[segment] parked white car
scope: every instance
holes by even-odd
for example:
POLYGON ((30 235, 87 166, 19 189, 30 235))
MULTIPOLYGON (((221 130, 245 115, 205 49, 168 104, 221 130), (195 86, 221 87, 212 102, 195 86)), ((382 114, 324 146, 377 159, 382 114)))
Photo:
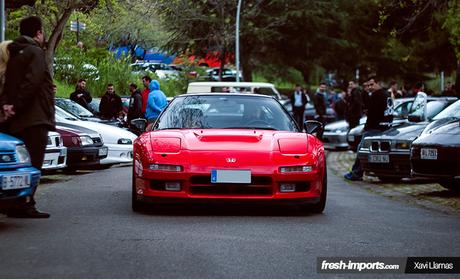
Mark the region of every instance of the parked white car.
POLYGON ((67 147, 63 146, 63 142, 61 137, 59 133, 50 131, 48 134, 48 139, 45 156, 44 161, 42 167, 43 170, 55 170, 62 169, 66 167, 67 153, 67 147))
POLYGON ((99 163, 104 164, 132 163, 133 142, 137 137, 136 135, 124 129, 96 122, 79 120, 71 114, 56 106, 56 122, 63 126, 78 129, 78 127, 82 127, 96 131, 101 135, 104 142, 104 145, 108 147, 108 156, 99 163))

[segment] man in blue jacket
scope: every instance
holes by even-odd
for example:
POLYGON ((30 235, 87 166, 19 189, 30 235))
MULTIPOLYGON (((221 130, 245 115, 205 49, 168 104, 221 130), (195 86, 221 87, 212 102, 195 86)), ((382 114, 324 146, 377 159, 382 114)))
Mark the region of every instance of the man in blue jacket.
POLYGON ((150 84, 150 92, 148 98, 147 106, 145 116, 148 121, 149 124, 153 123, 158 117, 163 110, 167 105, 167 99, 165 94, 160 89, 160 85, 158 81, 157 80, 153 80, 150 84))

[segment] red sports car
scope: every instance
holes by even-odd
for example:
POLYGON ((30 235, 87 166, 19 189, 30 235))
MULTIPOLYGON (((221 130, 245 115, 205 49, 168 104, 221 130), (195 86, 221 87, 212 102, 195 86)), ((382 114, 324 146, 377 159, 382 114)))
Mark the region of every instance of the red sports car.
POLYGON ((134 141, 134 155, 132 195, 132 207, 134 211, 144 210, 148 203, 205 202, 231 200, 253 203, 261 201, 274 203, 295 204, 318 213, 323 211, 326 203, 327 181, 325 156, 322 142, 312 134, 321 130, 321 123, 314 121, 306 121, 304 133, 280 103, 272 97, 254 94, 208 93, 204 94, 185 94, 176 97, 163 112, 150 130, 134 141))

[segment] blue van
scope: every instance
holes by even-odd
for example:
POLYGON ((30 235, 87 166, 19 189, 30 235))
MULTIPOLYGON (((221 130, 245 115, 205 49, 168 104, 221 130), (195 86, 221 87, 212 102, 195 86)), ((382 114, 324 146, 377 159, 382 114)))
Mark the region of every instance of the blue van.
POLYGON ((29 154, 23 142, 20 140, 6 134, 0 133, 0 212, 4 213, 9 208, 16 203, 27 200, 32 195, 40 180, 40 171, 31 166, 31 162, 29 154))

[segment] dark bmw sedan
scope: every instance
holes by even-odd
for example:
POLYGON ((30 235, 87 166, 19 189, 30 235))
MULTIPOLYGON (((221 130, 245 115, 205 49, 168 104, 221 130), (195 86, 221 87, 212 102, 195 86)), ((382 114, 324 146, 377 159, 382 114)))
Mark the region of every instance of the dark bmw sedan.
MULTIPOLYGON (((453 116, 454 110, 448 108, 445 113, 441 112, 434 117, 422 122, 410 122, 387 130, 378 135, 366 138, 358 151, 358 155, 363 169, 368 175, 377 176, 380 180, 385 181, 397 180, 407 177, 411 177, 410 154, 411 145, 414 140, 420 136, 420 135, 428 125, 435 127, 443 124, 449 118, 453 116)), ((424 119, 423 114, 427 112, 440 111, 446 108, 452 101, 443 100, 427 102, 426 107, 422 106, 408 119, 415 118, 424 119)), ((459 100, 450 106, 459 105, 459 100)))
POLYGON ((432 127, 431 124, 425 129, 420 137, 412 143, 411 154, 411 159, 412 175, 418 177, 427 177, 436 178, 443 187, 457 191, 460 191, 460 100, 446 110, 450 110, 452 117, 445 118, 442 125, 432 127))
POLYGON ((106 158, 108 153, 108 149, 103 143, 101 136, 97 133, 91 130, 82 131, 82 130, 69 127, 57 126, 56 129, 63 139, 63 143, 67 148, 67 171, 73 171, 79 169, 85 169, 100 165, 100 160, 106 158))

